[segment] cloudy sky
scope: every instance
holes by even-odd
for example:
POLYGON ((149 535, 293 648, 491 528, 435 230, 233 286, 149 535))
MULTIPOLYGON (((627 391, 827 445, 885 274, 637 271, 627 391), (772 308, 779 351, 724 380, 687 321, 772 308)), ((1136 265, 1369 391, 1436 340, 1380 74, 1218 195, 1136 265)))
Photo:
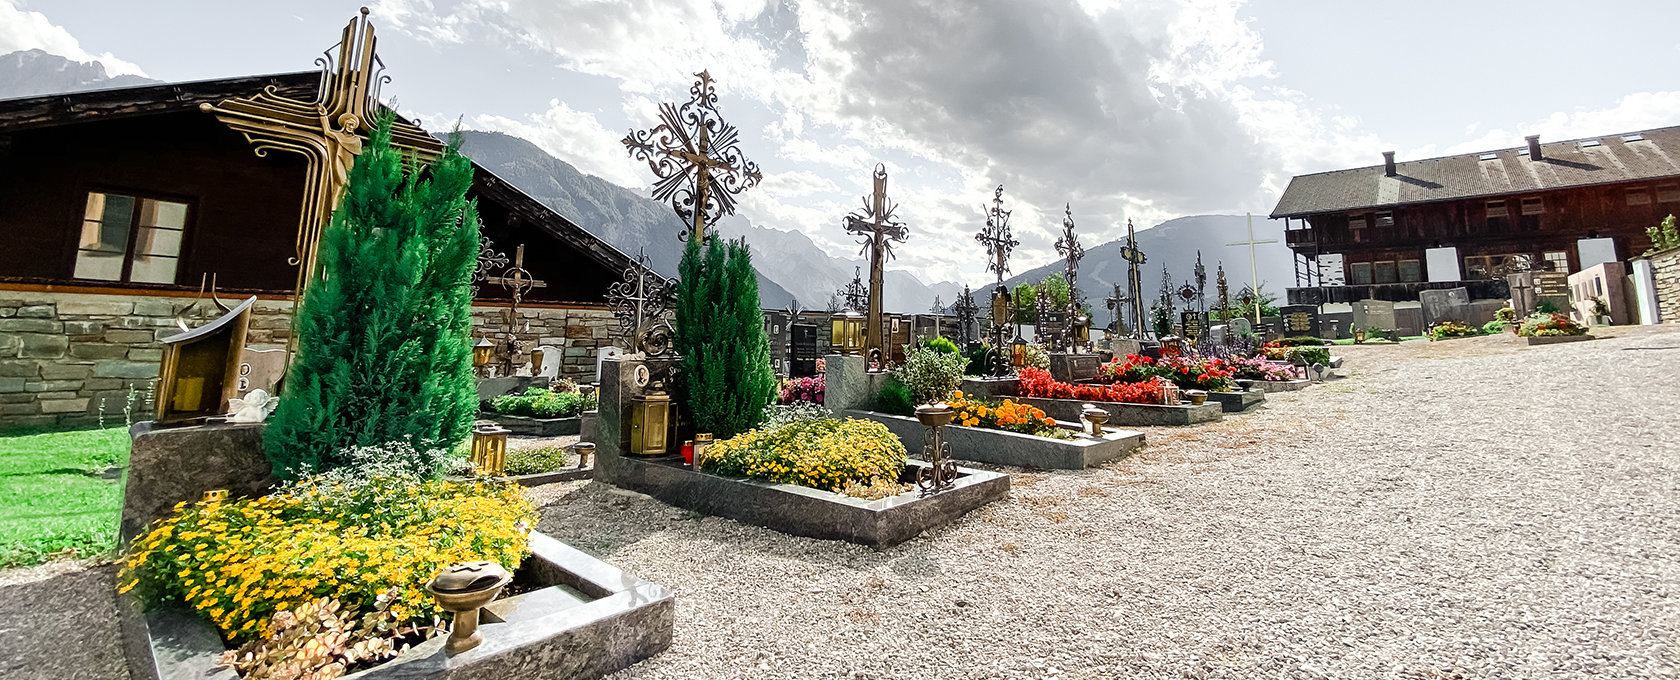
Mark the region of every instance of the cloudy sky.
MULTIPOLYGON (((836 255, 856 253, 840 226, 842 216, 859 205, 874 163, 886 163, 912 239, 896 250, 900 263, 924 280, 984 280, 984 256, 972 240, 993 187, 1003 183, 1019 240, 1017 272, 1051 260, 1064 204, 1070 203, 1086 244, 1122 235, 1128 217, 1141 227, 1184 214, 1269 212, 1292 174, 1380 163, 1383 149, 1408 159, 1518 145, 1525 133, 1553 140, 1680 124, 1679 2, 1430 0, 1388 3, 1335 0, 484 0, 372 0, 381 52, 395 79, 385 93, 435 130, 460 117, 467 127, 516 133, 590 173, 626 186, 646 187, 652 178, 618 143, 628 130, 652 125, 658 101, 685 100, 695 72, 707 68, 719 84, 722 112, 743 129, 743 149, 764 171, 764 183, 742 197, 740 213, 760 225, 803 231, 836 255)), ((256 3, 90 0, 0 0, 0 53, 32 47, 168 81, 309 69, 360 3, 305 0, 256 3)))

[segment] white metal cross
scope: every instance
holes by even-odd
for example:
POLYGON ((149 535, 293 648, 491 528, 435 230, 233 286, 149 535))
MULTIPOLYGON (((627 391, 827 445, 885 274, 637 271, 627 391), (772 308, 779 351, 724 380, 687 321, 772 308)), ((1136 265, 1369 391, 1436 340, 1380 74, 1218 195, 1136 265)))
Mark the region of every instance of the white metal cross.
POLYGON ((1257 326, 1261 323, 1261 305, 1257 275, 1257 266, 1254 245, 1277 243, 1277 239, 1255 240, 1253 230, 1252 214, 1248 212, 1247 217, 1248 240, 1243 242, 1236 242, 1225 244, 1229 247, 1234 246, 1248 246, 1251 262, 1251 274, 1255 299, 1255 322, 1257 326))

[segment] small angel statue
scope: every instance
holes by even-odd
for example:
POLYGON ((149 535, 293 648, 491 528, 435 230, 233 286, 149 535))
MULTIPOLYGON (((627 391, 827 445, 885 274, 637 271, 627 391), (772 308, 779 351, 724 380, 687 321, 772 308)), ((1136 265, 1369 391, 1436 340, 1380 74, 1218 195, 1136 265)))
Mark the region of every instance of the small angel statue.
POLYGON ((263 422, 276 408, 278 401, 277 397, 272 396, 262 389, 254 389, 243 398, 233 398, 229 400, 231 411, 230 422, 239 423, 248 423, 263 422))

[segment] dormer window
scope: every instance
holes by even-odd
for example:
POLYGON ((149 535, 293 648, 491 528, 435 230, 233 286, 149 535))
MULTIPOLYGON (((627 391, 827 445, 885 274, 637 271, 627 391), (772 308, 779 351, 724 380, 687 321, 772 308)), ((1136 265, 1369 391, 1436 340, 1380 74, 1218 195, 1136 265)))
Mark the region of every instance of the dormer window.
POLYGON ((1506 200, 1486 201, 1486 217, 1491 218, 1504 218, 1508 216, 1508 208, 1506 200))
POLYGON ((1543 200, 1539 197, 1531 197, 1521 199, 1521 215, 1538 215, 1544 212, 1543 200))
POLYGON ((1395 225, 1394 217, 1392 212, 1378 212, 1375 216, 1375 223, 1377 227, 1391 227, 1395 225))

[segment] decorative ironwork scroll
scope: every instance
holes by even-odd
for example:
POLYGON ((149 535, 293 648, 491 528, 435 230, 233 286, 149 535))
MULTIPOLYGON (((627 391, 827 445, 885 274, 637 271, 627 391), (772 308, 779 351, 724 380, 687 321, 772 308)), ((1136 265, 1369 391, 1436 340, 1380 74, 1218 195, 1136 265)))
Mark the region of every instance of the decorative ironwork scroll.
POLYGON ((622 280, 609 285, 607 300, 618 323, 618 336, 624 339, 628 351, 642 354, 649 358, 664 356, 672 350, 674 330, 665 318, 666 312, 670 310, 676 282, 662 276, 652 269, 643 250, 625 271, 622 280))
POLYGON ((868 293, 865 325, 864 352, 865 356, 885 349, 883 319, 884 263, 893 258, 892 243, 906 241, 908 228, 894 217, 897 205, 886 197, 888 175, 883 164, 878 164, 873 173, 873 190, 871 195, 863 197, 864 207, 846 217, 844 226, 848 233, 862 237, 860 254, 868 256, 871 269, 868 293))
POLYGON ((917 469, 916 484, 922 496, 933 495, 953 488, 958 474, 957 467, 951 456, 950 444, 943 439, 943 429, 954 417, 954 410, 944 404, 918 406, 916 416, 927 430, 923 456, 929 465, 917 469))
POLYGON ((870 301, 870 291, 863 283, 861 279, 861 269, 854 267, 854 279, 836 293, 843 304, 845 309, 853 311, 861 311, 870 301))
POLYGON ((657 200, 670 202, 674 209, 691 227, 678 238, 704 238, 706 226, 735 211, 736 195, 757 185, 762 178, 756 163, 748 160, 739 146, 739 132, 735 126, 723 120, 716 107, 718 97, 711 76, 703 70, 690 90, 691 99, 679 107, 670 103, 662 103, 659 108, 659 124, 648 130, 633 130, 622 141, 632 157, 645 162, 659 179, 654 185, 651 195, 657 200))
POLYGON ((500 376, 514 376, 523 346, 517 334, 530 332, 529 322, 522 320, 519 314, 519 306, 526 292, 534 288, 547 286, 545 282, 532 278, 529 272, 523 268, 524 244, 519 244, 513 263, 498 276, 486 277, 485 281, 500 285, 510 294, 509 308, 501 310, 504 329, 503 345, 501 349, 500 376))

